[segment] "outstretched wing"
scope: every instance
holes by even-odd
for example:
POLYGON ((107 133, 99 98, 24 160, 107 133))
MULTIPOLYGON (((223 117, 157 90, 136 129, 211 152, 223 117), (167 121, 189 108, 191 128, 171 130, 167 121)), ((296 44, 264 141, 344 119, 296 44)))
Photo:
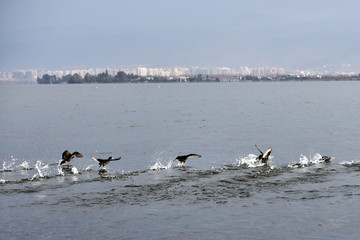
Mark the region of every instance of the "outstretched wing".
POLYGON ((122 158, 120 157, 118 158, 114 158, 110 159, 110 161, 114 161, 119 160, 122 158))
POLYGON ((196 157, 201 158, 201 155, 197 154, 188 154, 187 157, 196 157))
POLYGON ((258 145, 255 145, 255 146, 259 152, 263 155, 264 155, 262 151, 256 146, 258 145))
POLYGON ((267 159, 270 155, 272 151, 272 150, 271 146, 265 153, 263 156, 264 159, 267 159))
POLYGON ((105 159, 99 159, 92 156, 92 159, 98 162, 103 161, 105 161, 105 159))
POLYGON ((71 154, 79 158, 82 158, 84 156, 82 154, 76 151, 77 152, 73 152, 73 154, 71 154))

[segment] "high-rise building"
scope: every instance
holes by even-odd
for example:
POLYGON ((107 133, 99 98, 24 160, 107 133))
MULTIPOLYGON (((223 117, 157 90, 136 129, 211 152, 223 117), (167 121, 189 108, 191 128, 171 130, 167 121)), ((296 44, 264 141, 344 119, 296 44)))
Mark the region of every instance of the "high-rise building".
POLYGON ((138 67, 137 70, 137 75, 142 76, 147 76, 148 71, 146 67, 138 67))

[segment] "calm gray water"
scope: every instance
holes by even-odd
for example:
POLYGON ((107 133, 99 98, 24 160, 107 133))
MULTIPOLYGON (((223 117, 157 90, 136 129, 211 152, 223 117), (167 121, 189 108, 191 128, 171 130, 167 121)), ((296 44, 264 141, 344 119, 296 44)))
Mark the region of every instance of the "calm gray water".
POLYGON ((285 83, 140 84, 90 85, 0 85, 0 202, 0 239, 239 239, 359 239, 360 207, 360 97, 360 82, 323 82, 301 83, 285 83), (69 169, 58 164, 65 149, 82 152, 83 158, 72 159, 69 169), (268 167, 254 160, 258 153, 255 144, 264 150, 273 147, 268 167), (101 158, 122 157, 120 161, 112 162, 106 166, 107 172, 100 172, 97 164, 90 156, 101 158), (202 158, 189 158, 184 167, 172 161, 177 156, 190 153, 202 154, 202 158), (334 157, 329 164, 319 160, 324 155, 334 157))

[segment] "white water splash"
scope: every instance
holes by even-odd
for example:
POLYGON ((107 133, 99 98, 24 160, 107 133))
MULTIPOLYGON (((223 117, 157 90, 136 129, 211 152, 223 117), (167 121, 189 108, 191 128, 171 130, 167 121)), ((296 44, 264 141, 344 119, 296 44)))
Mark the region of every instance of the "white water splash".
POLYGON ((44 177, 44 175, 41 168, 41 162, 39 161, 38 160, 35 166, 38 172, 38 174, 40 177, 40 178, 44 177))
MULTIPOLYGON (((320 164, 325 162, 326 161, 322 159, 322 155, 319 153, 315 153, 315 154, 311 156, 308 158, 305 156, 301 154, 300 153, 299 162, 297 163, 290 163, 288 166, 288 167, 293 168, 305 167, 316 164, 320 164)), ((334 159, 333 157, 332 159, 334 159)))
POLYGON ((8 162, 4 161, 3 164, 3 169, 2 167, 1 171, 12 171, 14 170, 14 166, 16 161, 16 157, 15 159, 12 155, 11 158, 12 159, 11 162, 8 162))
MULTIPOLYGON (((241 166, 245 166, 251 168, 262 166, 263 166, 266 164, 261 162, 263 161, 258 160, 256 155, 252 154, 250 154, 246 156, 236 160, 238 165, 241 166)), ((269 160, 273 157, 271 156, 270 155, 269 160)))
POLYGON ((61 164, 60 164, 62 160, 60 160, 57 166, 58 174, 58 176, 64 176, 64 174, 61 164))
POLYGON ((185 166, 185 162, 178 162, 176 165, 176 167, 180 168, 184 168, 185 166))
POLYGON ((32 181, 38 177, 39 175, 37 172, 35 175, 34 174, 32 178, 30 178, 30 181, 32 181))
POLYGON ((30 166, 28 162, 26 161, 23 162, 23 163, 16 167, 21 167, 25 170, 29 170, 30 168, 30 166))
POLYGON ((91 171, 93 166, 95 165, 90 165, 84 170, 87 171, 91 171))
POLYGON ((0 179, 0 184, 3 184, 7 182, 8 181, 4 179, 0 179))
POLYGON ((170 169, 172 164, 172 161, 168 161, 170 162, 166 165, 163 164, 159 161, 161 160, 156 160, 156 163, 148 168, 151 170, 153 170, 157 171, 166 169, 170 169))
POLYGON ((305 166, 309 164, 310 163, 309 159, 305 156, 301 154, 299 160, 299 164, 303 166, 305 166))
MULTIPOLYGON (((49 168, 49 164, 45 165, 40 161, 37 161, 35 166, 38 172, 39 177, 42 178, 46 176, 47 176, 46 168, 47 169, 49 168)), ((35 176, 34 174, 34 176, 33 179, 35 176)))
POLYGON ((78 175, 79 173, 78 169, 75 167, 74 166, 71 170, 71 171, 74 175, 78 175))

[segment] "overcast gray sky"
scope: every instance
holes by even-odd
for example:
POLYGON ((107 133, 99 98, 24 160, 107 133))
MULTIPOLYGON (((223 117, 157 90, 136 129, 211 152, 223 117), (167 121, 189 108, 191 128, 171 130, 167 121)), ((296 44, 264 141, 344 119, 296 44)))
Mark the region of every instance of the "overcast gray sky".
POLYGON ((187 0, 24 0, 0 0, 0 69, 38 68, 57 69, 124 66, 209 66, 227 66, 237 68, 241 66, 278 66, 304 68, 320 66, 326 64, 339 64, 348 63, 360 69, 360 1, 356 0, 187 0))

